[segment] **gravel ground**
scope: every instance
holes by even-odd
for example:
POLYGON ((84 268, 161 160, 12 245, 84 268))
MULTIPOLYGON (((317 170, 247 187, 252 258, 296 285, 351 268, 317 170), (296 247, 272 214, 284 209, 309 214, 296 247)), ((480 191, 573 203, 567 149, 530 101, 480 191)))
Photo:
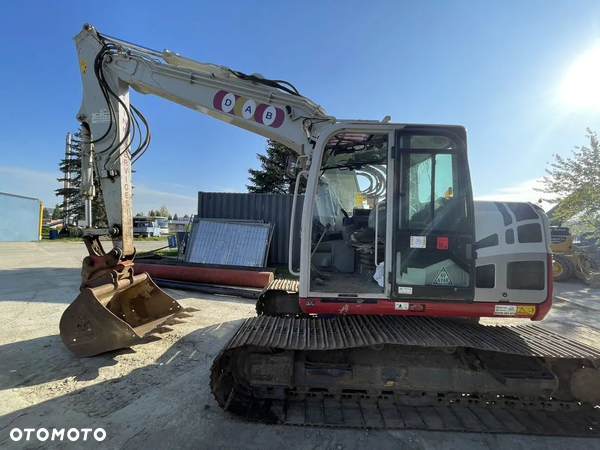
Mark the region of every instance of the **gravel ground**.
MULTIPOLYGON (((93 448, 112 449, 131 448, 162 449, 166 448, 323 449, 337 450, 370 447, 374 449, 491 449, 532 450, 554 448, 583 450, 600 448, 600 440, 458 433, 356 430, 260 425, 244 422, 223 412, 213 399, 208 387, 210 366, 215 356, 244 318, 254 316, 254 304, 247 300, 166 290, 184 306, 200 310, 152 342, 132 349, 84 359, 75 358, 63 345, 58 335, 58 323, 64 309, 77 296, 81 261, 85 254, 85 247, 79 243, 45 241, 37 243, 0 243, 0 426, 0 448, 93 448), (14 427, 22 429, 29 428, 102 428, 107 431, 104 442, 86 441, 39 442, 34 436, 28 441, 13 442, 8 435, 14 427)), ((559 332, 576 336, 589 343, 600 343, 600 291, 587 289, 576 282, 555 286, 555 307, 545 323, 559 332)), ((138 245, 139 251, 160 247, 160 242, 144 242, 138 245)))

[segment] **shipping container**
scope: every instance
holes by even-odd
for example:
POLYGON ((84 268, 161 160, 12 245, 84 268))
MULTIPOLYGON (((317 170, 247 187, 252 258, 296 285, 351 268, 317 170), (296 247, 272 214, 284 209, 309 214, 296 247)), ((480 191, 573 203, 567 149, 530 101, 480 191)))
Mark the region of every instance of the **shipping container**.
MULTIPOLYGON (((257 220, 274 225, 272 239, 269 251, 268 264, 273 265, 287 265, 289 252, 288 247, 290 236, 290 224, 293 200, 293 195, 275 194, 241 193, 198 192, 198 217, 204 219, 257 220)), ((300 257, 300 226, 304 195, 298 195, 293 250, 293 264, 297 267, 300 257)))

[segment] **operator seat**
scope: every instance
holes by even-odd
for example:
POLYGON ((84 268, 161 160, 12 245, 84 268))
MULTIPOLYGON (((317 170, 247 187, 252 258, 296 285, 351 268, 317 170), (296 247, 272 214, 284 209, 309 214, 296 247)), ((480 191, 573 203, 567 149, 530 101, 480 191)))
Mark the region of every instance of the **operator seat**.
POLYGON ((376 209, 371 209, 367 217, 357 214, 358 211, 365 211, 363 210, 355 210, 352 218, 343 210, 344 216, 342 229, 342 233, 344 240, 348 245, 353 246, 359 244, 374 244, 375 236, 375 227, 377 227, 377 235, 379 239, 385 242, 386 220, 386 202, 384 201, 377 205, 378 215, 376 224, 376 209))

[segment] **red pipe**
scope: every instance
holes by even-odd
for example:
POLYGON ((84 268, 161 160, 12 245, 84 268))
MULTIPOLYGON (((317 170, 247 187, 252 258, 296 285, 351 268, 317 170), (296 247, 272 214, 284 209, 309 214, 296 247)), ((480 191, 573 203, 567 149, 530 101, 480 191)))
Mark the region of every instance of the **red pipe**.
POLYGON ((145 272, 149 274, 151 278, 156 278, 179 281, 203 283, 230 286, 262 288, 275 278, 273 272, 262 271, 264 272, 243 270, 200 267, 168 265, 134 263, 134 272, 137 274, 145 272))

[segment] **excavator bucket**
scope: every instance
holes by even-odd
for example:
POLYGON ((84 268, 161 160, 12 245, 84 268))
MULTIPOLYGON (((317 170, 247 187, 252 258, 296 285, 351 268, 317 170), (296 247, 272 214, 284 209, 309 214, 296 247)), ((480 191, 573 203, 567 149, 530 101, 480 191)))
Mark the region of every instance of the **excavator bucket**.
POLYGON ((599 250, 591 246, 584 246, 576 249, 572 258, 576 269, 575 275, 586 283, 586 284, 592 288, 600 288, 600 269, 598 269, 600 259, 599 250))
POLYGON ((588 285, 592 288, 600 288, 600 271, 596 270, 593 270, 589 272, 588 285))
POLYGON ((65 345, 78 357, 88 357, 109 351, 128 347, 145 342, 146 337, 176 314, 183 312, 181 305, 157 286, 146 272, 110 283, 100 284, 94 287, 82 287, 80 294, 65 311, 60 321, 60 335, 65 345))

